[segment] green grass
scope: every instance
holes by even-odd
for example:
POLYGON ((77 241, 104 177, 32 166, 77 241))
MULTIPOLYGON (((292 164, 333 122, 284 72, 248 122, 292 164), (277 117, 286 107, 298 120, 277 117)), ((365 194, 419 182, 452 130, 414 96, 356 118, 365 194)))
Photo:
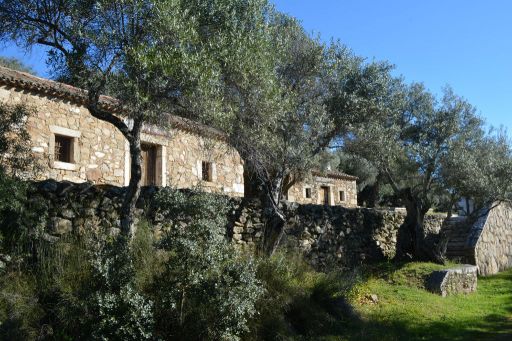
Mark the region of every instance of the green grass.
POLYGON ((512 340, 512 270, 493 276, 479 278, 477 293, 444 297, 425 291, 425 281, 432 271, 456 266, 456 264, 439 265, 430 263, 383 263, 375 265, 367 265, 349 272, 322 274, 286 255, 279 255, 260 263, 259 277, 265 285, 266 295, 260 306, 260 315, 254 320, 251 336, 246 340, 282 340, 307 341, 376 340, 380 341, 397 340, 512 340), (369 295, 377 295, 378 303, 373 302, 369 295))
POLYGON ((352 289, 351 299, 356 309, 361 315, 361 321, 349 327, 346 334, 340 339, 359 340, 499 340, 512 340, 512 270, 493 276, 479 278, 477 292, 469 295, 460 295, 443 298, 424 290, 424 280, 431 271, 442 268, 441 266, 427 263, 410 263, 402 266, 383 265, 368 269, 369 275, 352 289), (376 304, 367 299, 368 294, 376 294, 379 302, 376 304))

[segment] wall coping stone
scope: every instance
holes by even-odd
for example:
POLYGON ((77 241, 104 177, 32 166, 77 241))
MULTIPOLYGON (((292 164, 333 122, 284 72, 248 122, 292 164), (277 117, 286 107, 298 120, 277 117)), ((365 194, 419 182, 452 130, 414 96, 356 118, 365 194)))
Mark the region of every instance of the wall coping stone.
POLYGON ((431 273, 427 280, 426 286, 429 291, 436 293, 444 297, 450 295, 463 293, 466 294, 475 292, 477 288, 477 280, 478 266, 470 265, 465 264, 454 268, 435 271, 431 273))

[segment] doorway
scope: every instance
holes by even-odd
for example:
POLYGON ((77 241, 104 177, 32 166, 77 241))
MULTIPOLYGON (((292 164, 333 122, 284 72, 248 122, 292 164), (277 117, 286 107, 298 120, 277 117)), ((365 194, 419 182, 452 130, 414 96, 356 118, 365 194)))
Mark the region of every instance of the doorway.
POLYGON ((330 201, 329 194, 329 187, 327 186, 322 186, 321 188, 320 186, 321 204, 325 205, 329 205, 330 201))
POLYGON ((141 182, 142 186, 152 186, 156 185, 157 156, 157 146, 149 144, 141 144, 142 167, 142 177, 141 182))

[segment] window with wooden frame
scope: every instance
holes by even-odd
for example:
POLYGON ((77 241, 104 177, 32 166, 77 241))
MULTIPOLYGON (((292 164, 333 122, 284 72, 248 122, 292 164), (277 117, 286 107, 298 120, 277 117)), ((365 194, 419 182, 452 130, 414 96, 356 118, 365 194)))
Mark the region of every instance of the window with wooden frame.
POLYGON ((211 162, 206 161, 202 161, 202 180, 208 182, 212 182, 213 180, 213 166, 211 162))
POLYGON ((344 201, 346 200, 345 193, 344 191, 339 191, 339 199, 340 201, 344 201))
POLYGON ((309 188, 305 188, 305 198, 309 199, 312 198, 312 192, 311 188, 307 187, 309 188))
POLYGON ((74 152, 73 147, 74 138, 72 137, 60 135, 55 135, 54 154, 54 160, 57 161, 67 163, 74 163, 73 156, 74 152))

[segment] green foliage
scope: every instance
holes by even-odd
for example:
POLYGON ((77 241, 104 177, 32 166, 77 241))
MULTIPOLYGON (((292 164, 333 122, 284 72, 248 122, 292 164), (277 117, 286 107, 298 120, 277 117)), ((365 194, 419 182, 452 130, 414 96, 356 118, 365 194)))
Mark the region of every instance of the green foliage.
POLYGON ((169 253, 169 258, 165 265, 165 270, 156 280, 156 297, 160 334, 177 339, 204 339, 237 340, 247 329, 248 320, 256 313, 255 304, 261 293, 261 287, 255 276, 255 266, 254 261, 237 253, 224 236, 228 209, 226 199, 215 195, 195 192, 185 193, 168 189, 164 189, 157 194, 157 206, 168 222, 161 245, 169 253))
POLYGON ((30 147, 30 137, 26 127, 26 122, 29 116, 33 114, 33 110, 23 104, 11 105, 0 103, 0 172, 15 177, 20 178, 27 175, 27 172, 35 172, 37 164, 34 160, 30 147))
POLYGON ((12 57, 6 57, 0 56, 0 66, 6 67, 12 69, 19 71, 26 72, 31 74, 36 75, 36 73, 31 67, 24 64, 24 63, 17 59, 12 57))
POLYGON ((258 303, 258 317, 252 321, 249 340, 328 340, 330 335, 341 334, 346 325, 352 318, 350 308, 343 299, 342 295, 350 285, 341 279, 337 273, 330 274, 318 273, 305 264, 300 255, 293 255, 281 253, 277 253, 270 258, 262 259, 258 266, 258 277, 262 282, 266 292, 263 297, 258 303))
POLYGON ((36 284, 32 276, 18 272, 10 272, 8 273, 0 273, 0 339, 5 340, 35 340, 39 334, 40 321, 44 314, 43 308, 38 300, 36 284))
POLYGON ((27 241, 26 236, 37 231, 45 217, 45 208, 36 200, 27 199, 29 185, 21 180, 28 176, 36 175, 39 168, 38 161, 31 152, 30 139, 26 126, 27 117, 34 112, 23 104, 11 105, 0 103, 0 252, 4 249, 11 252, 14 247, 20 247, 24 248, 27 241))

